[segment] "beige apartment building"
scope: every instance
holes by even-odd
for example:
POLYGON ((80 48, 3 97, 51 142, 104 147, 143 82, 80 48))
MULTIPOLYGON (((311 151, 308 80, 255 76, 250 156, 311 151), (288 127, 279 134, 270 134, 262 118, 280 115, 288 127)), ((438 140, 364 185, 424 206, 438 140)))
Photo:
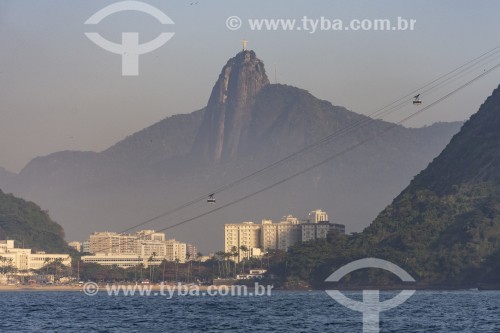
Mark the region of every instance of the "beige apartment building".
POLYGON ((291 246, 301 240, 301 226, 299 220, 291 215, 286 215, 278 223, 274 223, 270 220, 262 220, 261 229, 261 248, 266 252, 271 249, 286 250, 291 246))
POLYGON ((276 225, 277 231, 277 245, 276 249, 280 250, 287 251, 289 247, 301 241, 301 225, 299 220, 291 215, 283 217, 281 221, 276 225))
POLYGON ((239 262, 244 258, 249 256, 253 249, 261 248, 261 244, 260 240, 261 236, 261 225, 250 222, 245 222, 237 224, 225 224, 225 241, 224 252, 232 252, 233 247, 237 247, 239 254, 236 260, 239 262), (243 245, 248 249, 247 253, 243 253, 245 252, 240 250, 243 245))
POLYGON ((129 234, 121 234, 113 232, 96 232, 91 234, 89 240, 89 253, 102 253, 125 254, 137 254, 138 250, 138 236, 129 234))
POLYGON ((186 243, 182 243, 175 240, 175 239, 171 239, 166 241, 166 256, 167 260, 172 261, 177 261, 177 260, 182 263, 186 262, 186 243))
POLYGON ((225 242, 224 246, 225 252, 232 252, 233 247, 239 249, 238 262, 246 257, 255 256, 259 256, 261 252, 267 252, 270 250, 280 250, 287 251, 289 247, 301 241, 308 241, 318 239, 326 238, 329 232, 333 230, 337 230, 342 233, 345 233, 345 226, 341 224, 334 224, 329 222, 327 213, 319 209, 309 212, 306 222, 302 223, 296 218, 291 215, 286 215, 277 223, 267 219, 262 220, 261 224, 255 224, 252 222, 247 222, 232 224, 226 224, 224 230, 225 242), (240 250, 242 246, 246 246, 250 250, 245 253, 240 250))

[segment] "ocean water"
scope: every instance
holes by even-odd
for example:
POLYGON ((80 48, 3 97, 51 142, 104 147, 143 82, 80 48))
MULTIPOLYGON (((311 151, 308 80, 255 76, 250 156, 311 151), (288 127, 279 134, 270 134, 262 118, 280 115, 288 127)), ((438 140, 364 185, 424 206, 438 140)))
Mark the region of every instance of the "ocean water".
MULTIPOLYGON (((187 332, 358 332, 362 332, 362 314, 350 310, 337 303, 322 291, 301 292, 287 291, 273 291, 271 296, 251 297, 225 296, 210 297, 192 296, 157 297, 133 296, 109 296, 103 292, 91 297, 79 292, 0 292, 0 332, 187 332)), ((500 332, 500 292, 480 291, 456 291, 452 292, 418 291, 406 303, 380 314, 380 332, 500 332)), ((359 300, 361 295, 356 292, 347 292, 347 296, 359 300)), ((382 292, 380 298, 390 298, 395 294, 382 292)))

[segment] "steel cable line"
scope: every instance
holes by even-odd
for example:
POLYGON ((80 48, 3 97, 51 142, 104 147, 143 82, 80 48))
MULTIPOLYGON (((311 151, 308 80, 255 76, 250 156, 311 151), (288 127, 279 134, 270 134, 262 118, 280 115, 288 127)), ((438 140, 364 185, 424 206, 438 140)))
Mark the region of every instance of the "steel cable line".
MULTIPOLYGON (((500 51, 500 45, 499 45, 438 78, 398 99, 387 106, 379 109, 365 117, 361 120, 328 135, 318 141, 299 150, 277 161, 242 178, 222 186, 210 193, 216 194, 256 177, 262 173, 269 171, 311 149, 315 149, 333 139, 351 132, 376 120, 372 116, 379 116, 394 112, 408 103, 408 99, 415 93, 420 91, 426 87, 432 86, 437 87, 444 83, 437 83, 448 76, 453 75, 442 82, 449 81, 464 73, 493 55, 500 51)), ((425 111, 439 103, 497 68, 500 64, 497 64, 451 92, 434 102, 396 123, 392 123, 387 129, 352 146, 331 157, 292 175, 276 183, 274 183, 260 190, 196 216, 159 230, 158 232, 167 230, 205 216, 247 199, 268 190, 326 163, 333 159, 358 147, 374 139, 384 133, 400 125, 404 122, 425 111)), ((204 195, 166 212, 151 218, 139 224, 128 228, 120 233, 121 234, 159 219, 172 214, 199 202, 206 200, 209 195, 204 195)), ((106 250, 114 249, 118 245, 115 245, 106 250)))
POLYGON ((485 60, 500 51, 500 45, 480 55, 447 73, 439 77, 419 88, 401 97, 388 105, 377 110, 364 117, 364 118, 334 132, 311 144, 289 155, 284 157, 277 161, 248 175, 217 188, 208 194, 196 198, 163 213, 155 216, 140 223, 132 226, 119 233, 124 233, 136 228, 150 223, 161 218, 172 214, 183 209, 205 200, 211 194, 217 194, 230 188, 252 179, 285 163, 310 150, 315 149, 327 143, 333 139, 350 133, 350 131, 359 127, 375 121, 374 117, 380 117, 396 111, 408 103, 408 99, 418 92, 426 88, 425 93, 443 84, 444 83, 437 83, 452 74, 454 75, 442 82, 448 82, 460 74, 485 60))
POLYGON ((413 113, 396 123, 392 124, 383 130, 368 138, 363 140, 352 146, 319 162, 289 176, 281 180, 252 193, 213 209, 209 211, 191 218, 186 219, 182 221, 158 230, 158 232, 164 231, 192 221, 228 207, 235 204, 261 193, 273 188, 318 167, 329 162, 337 157, 357 148, 358 147, 366 143, 395 128, 405 122, 426 111, 436 105, 447 99, 456 93, 493 71, 500 66, 500 63, 499 63, 477 76, 435 101, 423 108, 413 113))

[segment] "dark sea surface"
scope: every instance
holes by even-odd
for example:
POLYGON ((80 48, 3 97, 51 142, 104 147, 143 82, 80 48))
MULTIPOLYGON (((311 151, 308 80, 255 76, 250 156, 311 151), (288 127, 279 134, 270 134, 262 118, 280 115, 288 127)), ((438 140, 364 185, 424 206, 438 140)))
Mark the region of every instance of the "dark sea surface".
MULTIPOLYGON (((92 297, 79 292, 0 292, 0 332, 289 332, 362 332, 362 314, 343 307, 322 291, 301 292, 287 291, 273 291, 271 296, 251 297, 223 296, 212 297, 190 296, 175 296, 171 299, 160 296, 109 296, 103 291, 92 297)), ((380 332, 500 332, 500 292, 480 291, 417 291, 408 301, 396 308, 380 313, 380 332)), ((350 298, 361 300, 359 292, 345 292, 350 298)), ((386 299, 392 297, 394 293, 381 292, 381 298, 386 299)))

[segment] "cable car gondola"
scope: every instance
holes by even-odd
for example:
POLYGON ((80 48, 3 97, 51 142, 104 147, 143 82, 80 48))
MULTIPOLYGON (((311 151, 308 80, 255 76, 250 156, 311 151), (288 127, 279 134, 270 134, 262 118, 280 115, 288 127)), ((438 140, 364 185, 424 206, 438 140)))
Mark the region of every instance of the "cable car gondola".
POLYGON ((414 96, 413 104, 416 105, 421 105, 422 101, 419 99, 420 95, 419 93, 418 95, 414 96))

